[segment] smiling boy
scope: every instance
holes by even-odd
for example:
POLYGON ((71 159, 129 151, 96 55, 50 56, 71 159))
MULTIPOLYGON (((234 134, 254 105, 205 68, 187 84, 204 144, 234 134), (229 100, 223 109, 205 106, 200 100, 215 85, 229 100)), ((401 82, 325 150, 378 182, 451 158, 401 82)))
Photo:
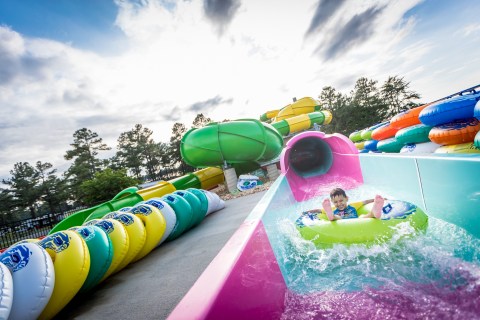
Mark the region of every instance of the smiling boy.
MULTIPOLYGON (((348 204, 348 198, 344 190, 340 188, 334 188, 330 193, 330 199, 326 199, 322 202, 322 206, 329 220, 339 220, 344 219, 359 218, 357 211, 354 207, 348 204), (333 212, 332 209, 331 202, 333 202, 335 209, 333 212)), ((375 202, 371 210, 368 214, 362 215, 361 214, 360 218, 375 218, 379 219, 381 217, 384 200, 380 195, 376 195, 375 199, 363 200, 363 205, 373 202, 375 202)))

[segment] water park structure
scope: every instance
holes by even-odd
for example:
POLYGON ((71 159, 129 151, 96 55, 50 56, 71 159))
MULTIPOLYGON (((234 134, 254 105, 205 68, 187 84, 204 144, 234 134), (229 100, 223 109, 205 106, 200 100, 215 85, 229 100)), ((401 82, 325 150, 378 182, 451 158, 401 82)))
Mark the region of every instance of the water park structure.
MULTIPOLYGON (((147 189, 128 188, 107 203, 82 211, 68 221, 62 221, 43 242, 50 255, 65 244, 60 235, 76 238, 74 231, 58 232, 86 223, 93 227, 80 237, 78 249, 85 256, 88 251, 87 240, 95 232, 112 235, 103 240, 120 243, 124 258, 128 255, 133 262, 140 253, 141 241, 137 241, 136 252, 125 244, 126 233, 146 243, 145 221, 138 222, 143 215, 160 218, 156 225, 167 230, 169 215, 156 213, 180 203, 199 208, 209 202, 195 201, 195 194, 209 195, 204 190, 223 181, 227 170, 233 169, 234 175, 251 170, 280 156, 281 174, 260 202, 170 315, 168 319, 197 319, 294 318, 300 314, 318 317, 347 317, 355 315, 362 318, 394 315, 410 319, 418 313, 436 317, 479 315, 477 300, 470 298, 480 291, 478 283, 479 237, 478 225, 480 158, 474 154, 359 154, 358 147, 345 136, 314 131, 299 132, 315 124, 331 122, 330 112, 320 110, 314 99, 303 98, 280 110, 269 111, 261 117, 266 123, 250 119, 214 124, 187 132, 182 140, 181 151, 185 161, 201 170, 169 182, 161 182, 147 189), (303 211, 319 207, 320 202, 334 186, 346 189, 351 198, 358 200, 380 193, 393 200, 397 199, 411 204, 410 208, 427 213, 428 221, 419 228, 413 228, 407 219, 395 224, 388 238, 368 246, 356 243, 349 245, 336 243, 326 248, 301 235, 295 223, 303 211), (291 135, 284 147, 282 136, 291 135), (423 303, 425 295, 432 303, 423 303)), ((176 236, 201 222, 191 213, 187 216, 180 212, 188 211, 185 206, 169 216, 184 221, 176 236)), ((25 256, 21 245, 0 256, 0 260, 10 267, 13 253, 25 256)), ((52 312, 42 313, 39 318, 50 318, 66 303, 58 298, 52 312)), ((78 271, 84 278, 76 284, 87 282, 86 259, 82 258, 78 271)), ((106 252, 107 259, 114 260, 115 252, 106 252)), ((48 292, 40 300, 46 304, 48 292)), ((150 243, 161 244, 158 238, 150 243)), ((109 272, 115 272, 120 262, 109 272)))

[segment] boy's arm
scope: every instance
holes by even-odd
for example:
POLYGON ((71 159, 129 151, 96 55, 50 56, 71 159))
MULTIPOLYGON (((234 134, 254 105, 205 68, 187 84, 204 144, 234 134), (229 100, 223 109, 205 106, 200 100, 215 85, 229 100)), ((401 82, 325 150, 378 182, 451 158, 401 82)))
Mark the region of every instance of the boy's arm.
POLYGON ((368 199, 366 200, 362 200, 364 201, 355 202, 348 205, 350 205, 356 209, 358 210, 361 206, 371 203, 375 202, 374 201, 374 199, 368 199))
MULTIPOLYGON (((368 199, 363 201, 363 205, 370 204, 368 203, 373 203, 374 201, 374 199, 368 199)), ((387 200, 387 198, 382 198, 385 200, 387 200)))

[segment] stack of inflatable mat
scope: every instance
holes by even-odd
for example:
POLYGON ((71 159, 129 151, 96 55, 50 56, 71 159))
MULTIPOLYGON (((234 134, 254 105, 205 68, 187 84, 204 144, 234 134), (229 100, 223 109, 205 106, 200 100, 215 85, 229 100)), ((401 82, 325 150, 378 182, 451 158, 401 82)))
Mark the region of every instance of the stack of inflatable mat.
POLYGON ((362 136, 361 137, 362 130, 358 130, 353 132, 349 135, 349 139, 355 144, 355 147, 360 151, 358 152, 363 152, 364 148, 364 142, 362 136))
POLYGON ((0 319, 52 319, 76 294, 84 294, 111 275, 121 270, 131 263, 138 261, 165 241, 171 241, 200 224, 206 215, 224 208, 225 204, 216 194, 204 190, 191 188, 186 190, 179 190, 159 198, 154 198, 138 203, 132 207, 126 207, 110 213, 89 217, 83 225, 53 233, 42 239, 32 239, 16 243, 0 254, 0 319))
POLYGON ((430 105, 424 108, 419 114, 419 119, 423 125, 430 128, 428 138, 433 142, 442 146, 435 150, 435 153, 480 153, 480 150, 474 145, 475 137, 480 130, 480 107, 478 104, 480 97, 480 93, 474 91, 457 96, 452 97, 430 105))
POLYGON ((372 134, 374 130, 386 124, 386 122, 382 123, 376 124, 365 129, 356 131, 352 133, 349 137, 355 144, 360 153, 378 152, 377 145, 378 141, 372 138, 372 134))
POLYGON ((372 139, 377 140, 377 147, 378 151, 382 152, 391 153, 398 153, 404 144, 398 141, 395 136, 399 129, 393 126, 389 120, 388 122, 384 123, 380 126, 373 130, 372 135, 372 139))
POLYGON ((390 122, 392 126, 398 130, 395 136, 395 138, 400 148, 399 153, 433 153, 440 145, 431 141, 429 138, 429 134, 432 127, 421 123, 419 116, 422 110, 423 110, 431 104, 426 104, 403 112, 393 117, 390 122))
POLYGON ((389 120, 372 126, 365 129, 353 132, 349 137, 355 144, 360 153, 377 152, 387 152, 389 153, 394 152, 398 153, 404 144, 396 140, 395 135, 399 129, 393 126, 389 120))

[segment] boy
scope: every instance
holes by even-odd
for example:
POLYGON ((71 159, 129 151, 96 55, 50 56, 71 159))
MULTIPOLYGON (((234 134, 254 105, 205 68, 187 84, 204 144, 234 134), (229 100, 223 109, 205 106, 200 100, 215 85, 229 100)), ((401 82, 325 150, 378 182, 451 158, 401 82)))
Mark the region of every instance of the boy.
MULTIPOLYGON (((359 218, 357 211, 354 207, 348 204, 348 198, 344 190, 340 188, 335 188, 330 192, 331 201, 328 199, 327 197, 322 203, 323 210, 324 209, 329 220, 339 220, 344 219, 359 218), (332 201, 336 209, 333 212, 331 206, 331 202, 332 201)), ((375 199, 371 199, 363 201, 363 205, 374 202, 374 204, 371 211, 367 214, 360 216, 360 218, 375 218, 379 219, 382 214, 382 210, 384 203, 384 199, 380 195, 376 195, 375 199)))

